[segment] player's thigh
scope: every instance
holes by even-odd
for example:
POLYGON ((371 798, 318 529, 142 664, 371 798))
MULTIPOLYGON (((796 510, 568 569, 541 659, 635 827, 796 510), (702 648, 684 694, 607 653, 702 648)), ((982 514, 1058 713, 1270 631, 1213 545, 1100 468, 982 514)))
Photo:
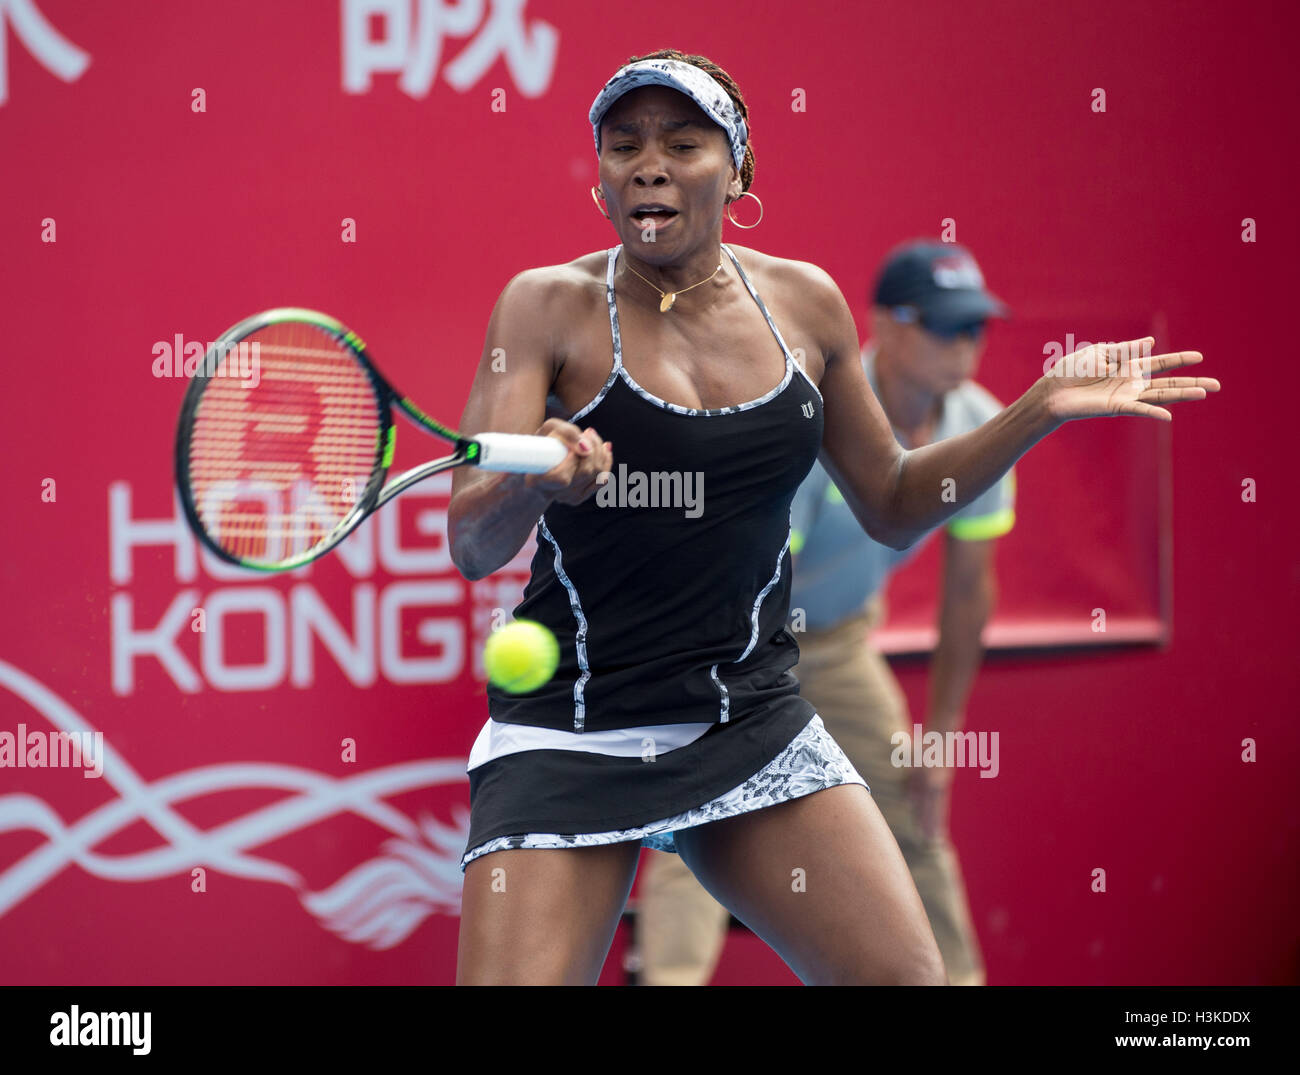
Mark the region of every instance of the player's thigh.
POLYGON ((640 847, 637 841, 590 847, 554 849, 508 849, 483 855, 469 863, 464 875, 457 970, 457 984, 594 984, 603 965, 635 876, 640 847))
POLYGON ((933 933, 901 852, 870 795, 859 785, 841 785, 756 811, 674 833, 682 857, 709 891, 770 945, 806 984, 943 984, 946 979, 933 933))

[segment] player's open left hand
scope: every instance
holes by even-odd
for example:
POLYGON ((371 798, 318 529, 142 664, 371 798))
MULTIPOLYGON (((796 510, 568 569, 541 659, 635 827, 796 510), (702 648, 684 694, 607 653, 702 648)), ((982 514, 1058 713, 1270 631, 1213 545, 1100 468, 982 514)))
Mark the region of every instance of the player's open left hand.
POLYGON ((1189 351, 1151 355, 1154 337, 1111 344, 1094 344, 1062 357, 1048 370, 1035 387, 1042 392, 1048 412, 1058 422, 1090 417, 1113 415, 1137 415, 1168 421, 1173 417, 1162 405, 1204 399, 1209 392, 1218 392, 1220 385, 1216 378, 1180 376, 1153 379, 1153 375, 1200 363, 1203 359, 1201 352, 1189 351))

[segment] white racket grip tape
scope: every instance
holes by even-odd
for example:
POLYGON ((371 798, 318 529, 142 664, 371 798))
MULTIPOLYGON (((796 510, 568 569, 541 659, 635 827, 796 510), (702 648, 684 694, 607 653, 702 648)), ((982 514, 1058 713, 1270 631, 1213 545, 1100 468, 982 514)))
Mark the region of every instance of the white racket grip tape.
POLYGON ((484 433, 474 437, 480 448, 478 466, 483 470, 522 473, 545 473, 563 461, 568 454, 568 448, 560 441, 552 437, 516 434, 484 433))

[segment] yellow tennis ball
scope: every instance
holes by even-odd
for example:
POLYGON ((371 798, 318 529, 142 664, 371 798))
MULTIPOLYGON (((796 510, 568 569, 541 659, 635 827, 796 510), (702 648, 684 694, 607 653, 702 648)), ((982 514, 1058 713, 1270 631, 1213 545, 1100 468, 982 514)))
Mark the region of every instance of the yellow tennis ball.
POLYGON ((490 635, 484 648, 484 664, 491 683, 508 693, 517 694, 536 690, 550 679, 556 670, 559 659, 559 646, 552 632, 542 624, 533 621, 519 620, 505 625, 490 635))

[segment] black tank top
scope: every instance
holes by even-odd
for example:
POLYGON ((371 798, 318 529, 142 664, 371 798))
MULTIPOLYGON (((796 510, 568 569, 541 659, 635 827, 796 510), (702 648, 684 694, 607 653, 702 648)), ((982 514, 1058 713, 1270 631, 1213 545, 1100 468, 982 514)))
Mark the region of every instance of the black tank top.
POLYGON ((734 253, 723 246, 786 356, 781 383, 749 402, 716 409, 692 409, 665 402, 637 385, 623 365, 613 277, 620 246, 608 250, 606 290, 613 341, 613 370, 595 398, 568 420, 583 429, 593 426, 614 445, 614 477, 603 493, 575 506, 552 504, 539 521, 531 577, 514 617, 542 622, 553 631, 560 645, 560 664, 552 680, 534 692, 512 696, 488 684, 489 711, 493 720, 577 732, 666 724, 734 721, 765 702, 796 693, 797 642, 786 630, 790 588, 790 504, 821 447, 823 423, 821 394, 799 367, 734 253), (695 509, 686 500, 692 490, 698 498, 695 509))

